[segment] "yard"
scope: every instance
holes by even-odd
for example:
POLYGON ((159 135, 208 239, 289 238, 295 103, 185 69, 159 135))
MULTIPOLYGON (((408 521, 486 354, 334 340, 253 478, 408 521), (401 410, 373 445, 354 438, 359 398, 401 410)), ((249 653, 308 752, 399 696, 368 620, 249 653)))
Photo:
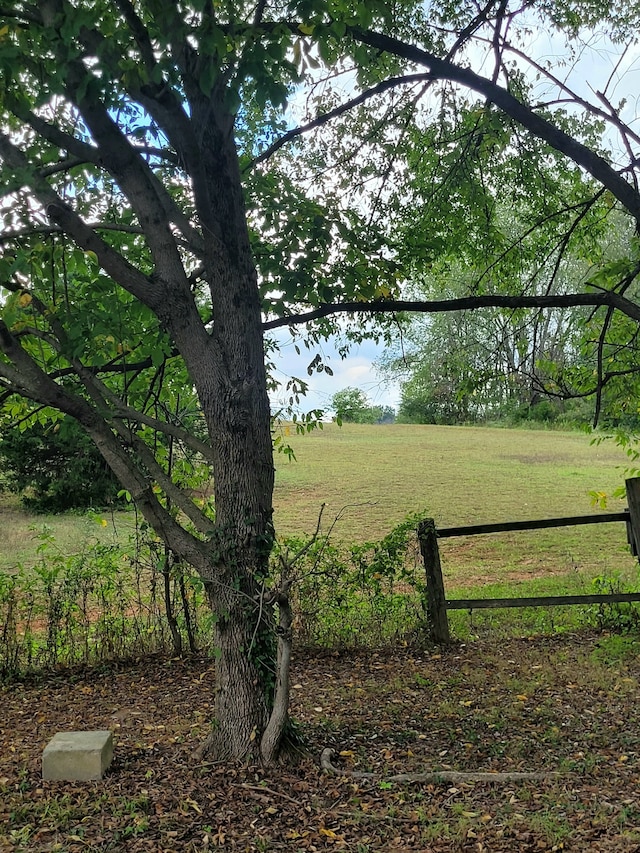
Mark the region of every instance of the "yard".
POLYGON ((98 671, 59 674, 2 688, 0 734, 0 849, 27 853, 113 851, 178 853, 216 849, 244 851, 455 851, 637 851, 640 846, 640 666, 637 641, 629 637, 585 632, 558 636, 458 644, 449 649, 399 647, 361 653, 300 654, 293 665, 293 712, 303 744, 294 762, 275 771, 194 763, 190 754, 206 733, 211 698, 211 660, 148 660, 98 671), (111 728, 117 745, 112 769, 101 783, 41 782, 41 749, 56 730, 111 728), (537 772, 546 775, 533 781, 389 781, 395 774, 431 771, 537 772), (340 775, 324 775, 317 761, 324 747, 334 748, 340 775), (373 772, 374 779, 353 778, 350 772, 373 772))
MULTIPOLYGON (((299 750, 280 768, 234 767, 198 762, 191 756, 211 724, 213 658, 202 655, 105 661, 99 667, 41 672, 0 686, 0 850, 49 853, 236 850, 241 851, 516 851, 638 851, 640 844, 640 644, 633 633, 619 633, 637 624, 634 610, 571 609, 450 614, 456 640, 449 648, 430 647, 418 633, 399 631, 382 646, 362 636, 349 648, 297 648, 292 670, 292 713, 299 738, 299 750), (42 782, 41 751, 55 732, 76 729, 110 729, 114 734, 116 759, 102 783, 42 782), (322 772, 319 758, 324 749, 331 748, 337 773, 322 772), (513 773, 534 773, 535 778, 519 779, 513 773)), ((313 531, 323 502, 325 525, 334 524, 331 540, 343 545, 379 538, 411 512, 434 516, 439 526, 593 512, 591 492, 612 493, 624 480, 625 455, 611 443, 591 447, 588 436, 562 433, 427 427, 329 427, 307 437, 291 436, 298 462, 279 457, 275 516, 281 535, 313 531)), ((604 525, 441 541, 447 593, 512 594, 593 591, 594 583, 637 585, 637 564, 628 553, 623 524, 604 525)), ((29 518, 5 496, 0 560, 5 572, 38 558, 32 525, 54 527, 57 545, 63 552, 95 538, 108 542, 123 540, 132 528, 133 514, 29 518)), ((609 496, 609 510, 619 510, 625 503, 609 496)))

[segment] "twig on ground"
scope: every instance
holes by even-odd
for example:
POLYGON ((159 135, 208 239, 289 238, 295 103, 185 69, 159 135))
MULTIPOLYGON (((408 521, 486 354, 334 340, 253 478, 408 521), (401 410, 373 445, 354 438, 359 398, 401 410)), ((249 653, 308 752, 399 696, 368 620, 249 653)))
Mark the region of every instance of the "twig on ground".
POLYGON ((455 783, 474 782, 484 782, 497 783, 521 781, 546 781, 556 778, 562 774, 552 771, 544 772, 521 772, 509 771, 505 772, 453 771, 434 771, 423 773, 404 773, 388 776, 378 773, 343 770, 334 766, 331 760, 335 752, 332 748, 326 748, 321 752, 320 763, 322 770, 329 774, 376 781, 395 782, 455 783))
POLYGON ((286 794, 261 785, 253 785, 246 783, 233 783, 242 788, 249 790, 254 790, 258 792, 282 798, 296 805, 301 805, 300 801, 293 798, 286 794))

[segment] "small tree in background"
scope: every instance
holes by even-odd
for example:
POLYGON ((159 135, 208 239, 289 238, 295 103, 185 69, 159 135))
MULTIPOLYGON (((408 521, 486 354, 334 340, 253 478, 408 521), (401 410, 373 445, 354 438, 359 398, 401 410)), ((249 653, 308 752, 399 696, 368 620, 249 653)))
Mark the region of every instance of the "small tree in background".
POLYGON ((337 421, 348 423, 391 423, 395 418, 395 412, 391 406, 376 406, 371 404, 366 394, 360 389, 353 387, 346 387, 332 396, 331 406, 335 412, 337 421))

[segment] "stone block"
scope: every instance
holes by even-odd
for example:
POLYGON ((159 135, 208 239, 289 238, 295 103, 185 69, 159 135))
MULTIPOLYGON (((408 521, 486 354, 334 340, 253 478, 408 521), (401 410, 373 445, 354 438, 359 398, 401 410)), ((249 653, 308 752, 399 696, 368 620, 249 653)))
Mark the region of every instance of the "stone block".
POLYGON ((100 780, 113 759, 113 740, 111 732, 106 730, 97 731, 58 732, 46 746, 43 753, 42 774, 44 780, 84 781, 100 780))

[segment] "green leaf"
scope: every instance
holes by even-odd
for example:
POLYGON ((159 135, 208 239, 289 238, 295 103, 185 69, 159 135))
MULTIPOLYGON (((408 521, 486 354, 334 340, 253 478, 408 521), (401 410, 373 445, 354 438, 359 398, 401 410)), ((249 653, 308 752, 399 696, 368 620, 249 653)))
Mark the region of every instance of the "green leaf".
POLYGON ((161 366, 164 362, 166 357, 164 349, 160 347, 155 347, 150 351, 150 356, 153 366, 157 368, 161 366))

